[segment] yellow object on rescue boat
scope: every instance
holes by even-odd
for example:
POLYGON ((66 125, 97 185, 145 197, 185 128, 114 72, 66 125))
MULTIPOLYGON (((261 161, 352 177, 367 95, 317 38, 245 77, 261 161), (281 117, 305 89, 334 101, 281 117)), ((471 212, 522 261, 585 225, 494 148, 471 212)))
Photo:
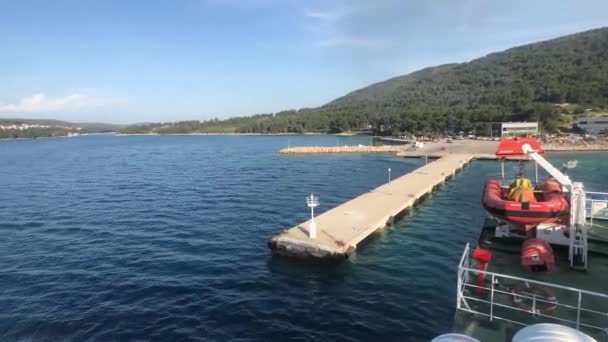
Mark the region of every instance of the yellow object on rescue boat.
POLYGON ((513 201, 524 202, 535 202, 536 200, 534 196, 534 188, 531 181, 526 178, 517 178, 510 184, 509 191, 508 199, 513 201))

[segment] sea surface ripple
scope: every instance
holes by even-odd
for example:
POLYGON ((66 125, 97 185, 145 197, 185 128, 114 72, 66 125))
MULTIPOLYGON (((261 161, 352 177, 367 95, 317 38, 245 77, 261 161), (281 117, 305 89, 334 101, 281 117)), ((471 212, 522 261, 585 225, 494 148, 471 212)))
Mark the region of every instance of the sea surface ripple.
POLYGON ((386 182, 389 167, 394 178, 420 166, 423 161, 379 155, 281 156, 275 152, 289 145, 369 144, 369 138, 282 136, 275 137, 177 136, 144 137, 89 136, 76 138, 0 142, 0 336, 2 340, 32 341, 198 341, 257 340, 346 341, 377 340, 424 341, 450 329, 455 303, 456 266, 465 243, 475 241, 484 216, 479 200, 483 179, 497 175, 498 167, 490 162, 476 162, 395 225, 380 232, 361 245, 351 260, 335 266, 299 262, 271 255, 265 243, 275 234, 307 219, 305 196, 313 192, 321 198, 320 213, 386 182))

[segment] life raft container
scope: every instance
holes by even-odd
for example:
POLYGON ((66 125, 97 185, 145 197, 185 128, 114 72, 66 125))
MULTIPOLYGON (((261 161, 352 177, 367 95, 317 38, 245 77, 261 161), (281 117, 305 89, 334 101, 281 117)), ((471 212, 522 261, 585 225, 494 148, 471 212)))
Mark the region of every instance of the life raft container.
POLYGON ((511 292, 513 305, 525 311, 530 312, 536 315, 539 314, 551 315, 556 311, 558 304, 557 298, 552 290, 549 288, 540 284, 524 282, 518 282, 511 292), (532 291, 536 291, 541 293, 542 295, 534 306, 528 304, 523 300, 527 297, 531 297, 535 295, 524 294, 524 292, 529 292, 532 291))
POLYGON ((543 240, 533 238, 525 241, 522 246, 521 255, 521 265, 527 270, 531 272, 552 272, 555 267, 555 259, 552 248, 549 243, 543 240))
POLYGON ((551 179, 545 180, 539 187, 535 194, 534 201, 528 201, 522 202, 508 199, 509 190, 502 188, 500 180, 496 179, 489 179, 485 185, 482 199, 482 203, 487 212, 498 218, 511 223, 516 227, 522 230, 527 231, 541 223, 554 223, 563 220, 569 213, 569 203, 561 191, 561 186, 555 180, 551 179))

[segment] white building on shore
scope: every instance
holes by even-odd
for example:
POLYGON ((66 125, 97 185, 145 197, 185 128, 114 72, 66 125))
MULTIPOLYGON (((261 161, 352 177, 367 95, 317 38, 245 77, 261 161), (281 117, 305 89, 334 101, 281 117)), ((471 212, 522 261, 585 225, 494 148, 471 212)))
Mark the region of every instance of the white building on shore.
POLYGON ((594 117, 585 117, 577 119, 576 125, 580 128, 584 130, 588 133, 596 134, 604 131, 608 131, 608 116, 596 116, 594 117))
POLYGON ((26 124, 20 123, 22 124, 14 124, 0 125, 0 130, 25 130, 35 128, 47 128, 52 127, 47 125, 30 124, 26 124))

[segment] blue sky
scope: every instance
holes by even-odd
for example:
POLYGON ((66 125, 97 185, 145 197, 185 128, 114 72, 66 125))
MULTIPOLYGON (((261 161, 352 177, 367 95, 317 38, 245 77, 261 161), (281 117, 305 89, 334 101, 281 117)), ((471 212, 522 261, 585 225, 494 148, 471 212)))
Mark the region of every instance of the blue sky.
POLYGON ((524 1, 444 0, 409 1, 387 0, 318 1, 292 0, 188 0, 181 1, 0 0, 0 117, 54 118, 76 121, 98 121, 124 123, 151 121, 170 121, 234 116, 318 106, 346 93, 374 82, 437 64, 468 61, 492 52, 523 44, 608 25, 608 0, 575 1, 531 0, 524 1))

